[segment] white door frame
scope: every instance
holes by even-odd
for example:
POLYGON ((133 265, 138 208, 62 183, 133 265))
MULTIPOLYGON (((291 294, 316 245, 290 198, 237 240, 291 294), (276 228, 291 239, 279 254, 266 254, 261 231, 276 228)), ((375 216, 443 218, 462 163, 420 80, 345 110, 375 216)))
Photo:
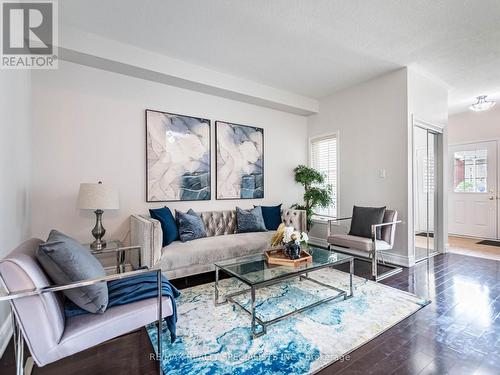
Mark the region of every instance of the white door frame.
POLYGON ((496 219, 497 225, 496 238, 500 241, 500 137, 493 137, 491 138, 485 138, 473 139, 469 141, 463 142, 454 142, 448 144, 448 148, 456 146, 479 143, 489 142, 496 141, 497 147, 497 168, 496 191, 496 197, 497 203, 496 207, 497 211, 497 215, 496 219))

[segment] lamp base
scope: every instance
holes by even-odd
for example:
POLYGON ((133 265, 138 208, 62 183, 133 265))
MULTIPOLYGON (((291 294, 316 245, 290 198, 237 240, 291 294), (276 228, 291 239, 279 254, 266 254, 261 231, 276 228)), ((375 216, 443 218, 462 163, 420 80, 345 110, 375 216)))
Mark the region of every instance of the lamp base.
POLYGON ((97 239, 89 245, 92 250, 101 250, 105 248, 106 248, 106 241, 104 240, 99 239, 98 241, 97 239))
POLYGON ((106 232, 105 229, 102 224, 102 218, 103 210, 97 210, 93 212, 96 214, 96 222, 95 226, 92 231, 92 235, 94 236, 95 240, 90 246, 92 250, 101 250, 106 247, 106 241, 102 240, 102 238, 106 232))

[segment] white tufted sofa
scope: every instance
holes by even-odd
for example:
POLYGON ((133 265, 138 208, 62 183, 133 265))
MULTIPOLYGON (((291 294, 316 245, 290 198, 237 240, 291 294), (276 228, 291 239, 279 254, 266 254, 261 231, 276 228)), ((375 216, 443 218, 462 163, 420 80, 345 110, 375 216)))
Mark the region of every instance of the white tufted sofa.
MULTIPOLYGON (((131 244, 141 246, 141 264, 151 267, 160 266, 163 272, 171 279, 178 278, 214 270, 213 262, 263 252, 268 248, 275 231, 248 233, 237 233, 236 214, 236 210, 210 211, 199 213, 206 227, 207 237, 186 242, 175 241, 162 249, 162 231, 160 222, 145 215, 132 215, 130 223, 131 229, 131 244)), ((292 226, 297 230, 306 231, 306 212, 301 210, 283 209, 282 214, 282 220, 288 226, 292 226)))

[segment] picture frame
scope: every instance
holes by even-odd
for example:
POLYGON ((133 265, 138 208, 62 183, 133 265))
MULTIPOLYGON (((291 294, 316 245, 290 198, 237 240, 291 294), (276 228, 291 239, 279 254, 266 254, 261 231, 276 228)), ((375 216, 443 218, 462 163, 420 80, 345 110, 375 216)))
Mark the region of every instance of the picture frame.
POLYGON ((145 109, 146 133, 146 202, 153 202, 192 201, 211 200, 211 121, 208 119, 149 109, 145 109))
POLYGON ((260 199, 264 198, 265 185, 264 180, 264 129, 259 127, 240 124, 222 121, 215 121, 216 145, 216 200, 245 199, 260 199))

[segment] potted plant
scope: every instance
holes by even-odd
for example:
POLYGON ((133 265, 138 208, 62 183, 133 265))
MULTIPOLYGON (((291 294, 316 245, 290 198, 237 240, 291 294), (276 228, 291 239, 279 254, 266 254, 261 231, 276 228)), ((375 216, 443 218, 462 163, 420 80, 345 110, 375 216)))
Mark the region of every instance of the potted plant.
POLYGON ((319 207, 324 208, 328 207, 332 202, 333 194, 332 185, 325 183, 325 179, 324 175, 315 169, 304 165, 299 165, 294 169, 295 181, 303 186, 305 191, 303 196, 304 204, 296 204, 292 205, 292 208, 298 209, 306 211, 307 221, 307 229, 309 230, 312 224, 312 216, 314 212, 314 209, 319 207))

